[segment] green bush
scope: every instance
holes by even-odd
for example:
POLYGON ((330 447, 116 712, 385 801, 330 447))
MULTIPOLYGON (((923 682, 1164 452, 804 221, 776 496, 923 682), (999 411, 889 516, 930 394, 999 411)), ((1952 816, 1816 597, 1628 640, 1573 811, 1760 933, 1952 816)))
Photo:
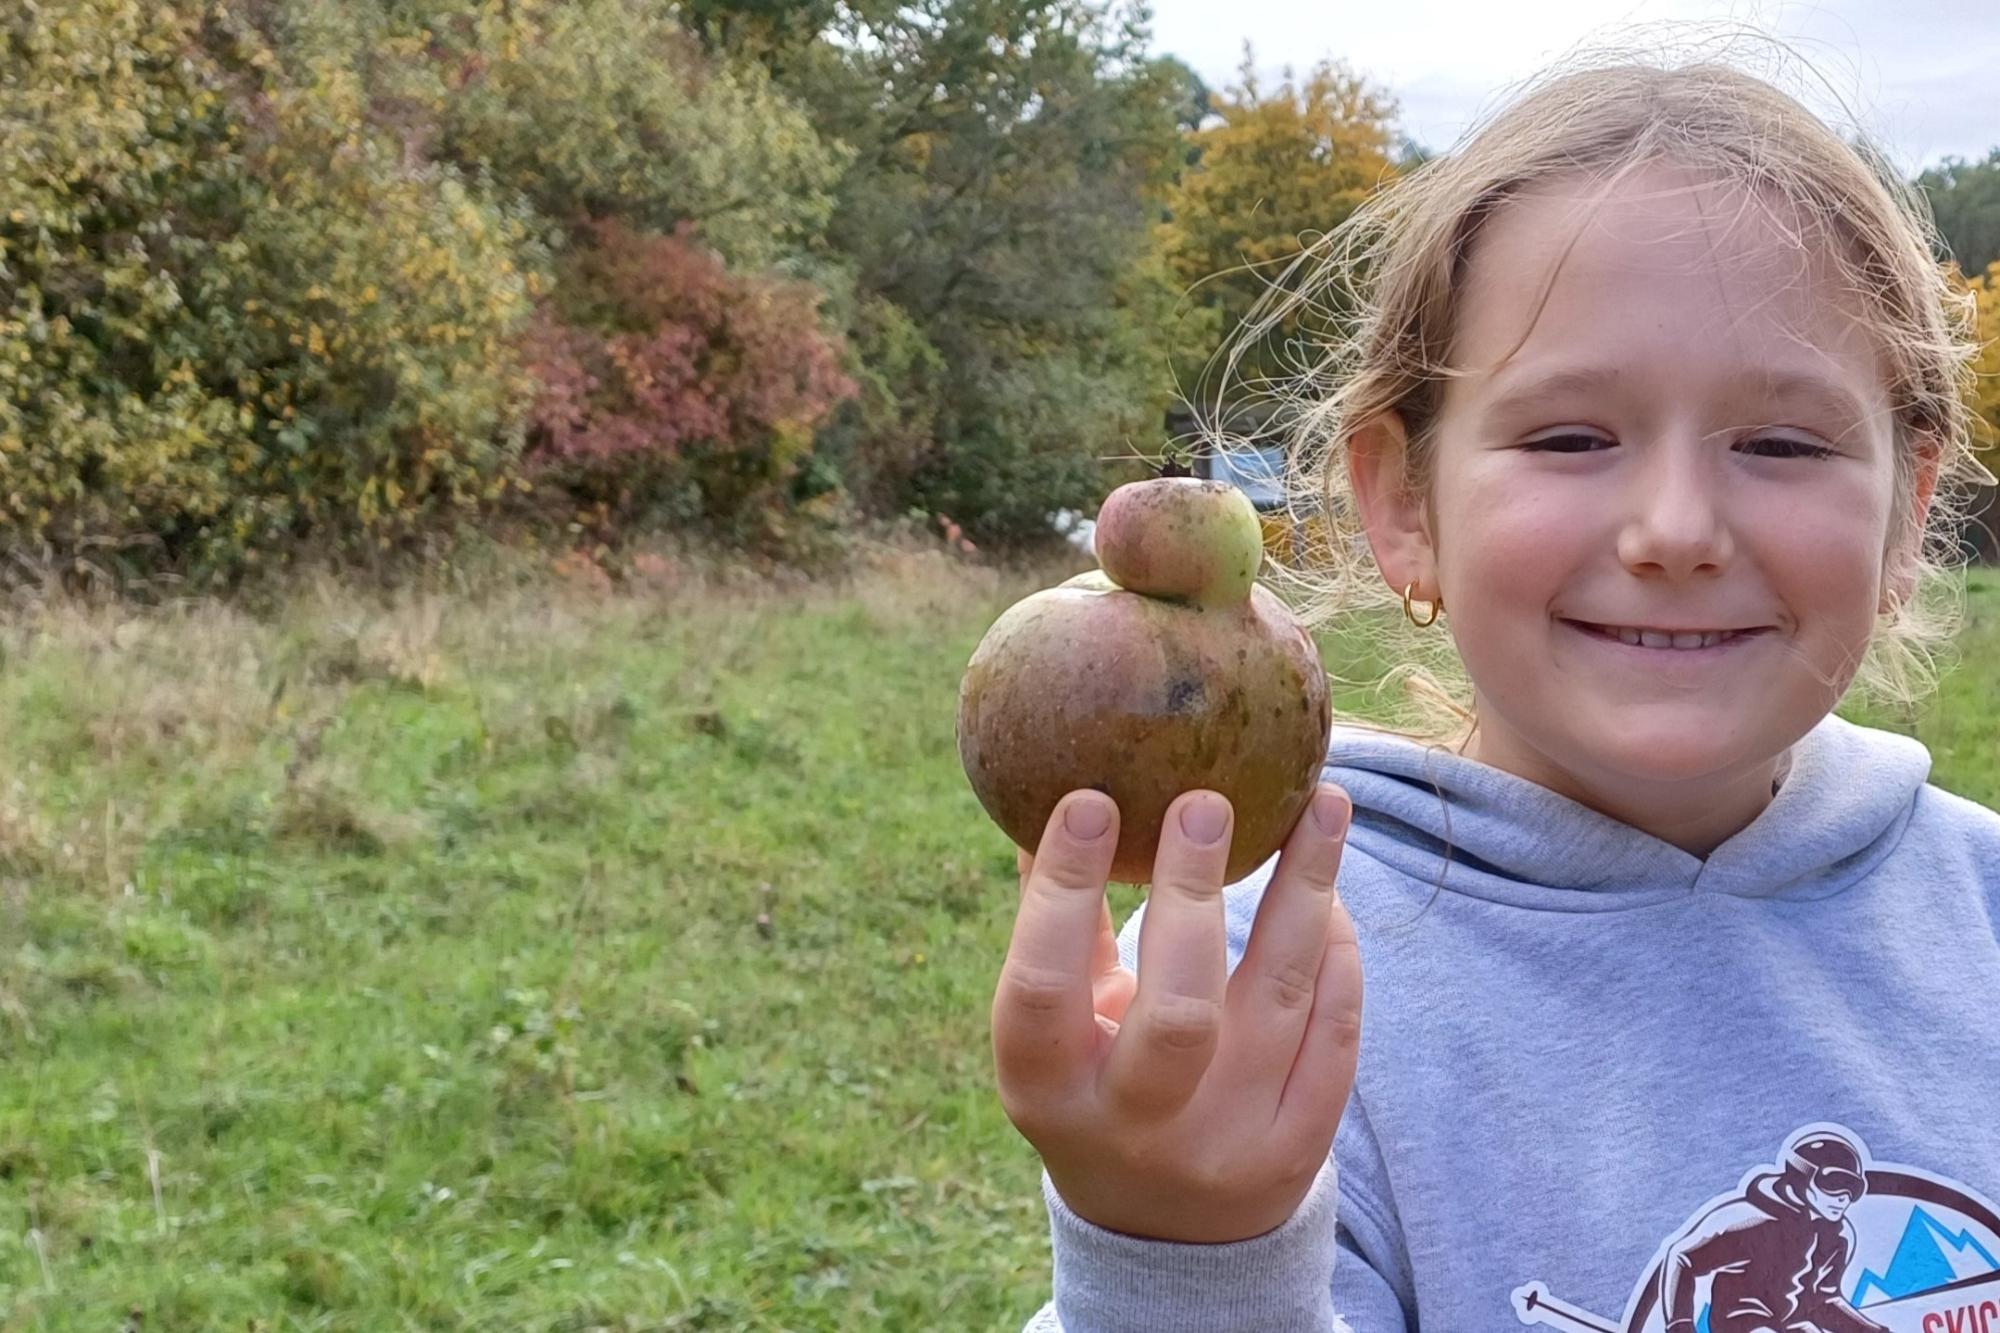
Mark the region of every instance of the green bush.
MULTIPOLYGON (((526 222, 480 197, 449 169, 407 166, 388 136, 361 130, 364 91, 348 70, 322 66, 309 86, 282 90, 272 99, 270 136, 252 155, 254 185, 241 239, 242 259, 227 275, 246 317, 232 360, 237 391, 256 403, 260 450, 253 490, 296 531, 328 529, 386 540, 440 510, 463 509, 496 497, 513 474, 532 386, 516 345, 540 277, 526 222)), ((253 535, 240 523, 231 542, 253 535)))
POLYGON ((831 192, 851 153, 820 137, 803 111, 776 90, 761 65, 735 66, 707 57, 666 7, 637 0, 522 0, 500 12, 488 6, 477 19, 441 24, 435 46, 450 94, 442 102, 440 154, 525 195, 543 214, 566 221, 616 215, 634 227, 665 233, 689 223, 735 267, 762 267, 792 256, 822 230, 833 207, 831 192))
POLYGON ((1061 508, 1090 513, 1109 489, 1148 474, 1139 460, 1159 455, 1169 386, 1163 338, 1173 326, 1171 289, 1149 262, 1110 287, 1104 306, 1074 311, 1067 327, 1025 330, 1000 324, 966 324, 939 333, 947 374, 937 445, 911 477, 916 507, 952 516, 984 544, 1031 546, 1053 540, 1049 517, 1061 508))
POLYGON ((821 427, 809 466, 820 489, 843 488, 865 513, 896 515, 913 503, 912 480, 936 449, 936 430, 946 368, 943 356, 908 315, 886 298, 871 296, 860 300, 850 321, 851 355, 848 372, 856 382, 858 392, 821 427))
POLYGON ((255 462, 253 430, 231 386, 214 382, 215 353, 230 337, 233 313, 201 295, 242 253, 234 239, 246 184, 236 86, 257 55, 236 41, 202 31, 194 7, 129 0, 72 0, 14 12, 1 28, 9 71, 0 92, 0 326, 0 541, 12 549, 78 551, 207 523, 228 510, 240 472, 255 462))
POLYGON ((9 77, 0 87, 0 180, 7 181, 0 233, 0 539, 12 551, 113 566, 116 574, 169 566, 197 576, 227 575, 300 537, 384 540, 437 514, 488 499, 510 476, 530 386, 512 343, 531 305, 533 249, 522 221, 485 202, 453 172, 408 159, 392 135, 368 120, 364 92, 350 71, 321 65, 302 83, 280 79, 272 47, 218 4, 64 0, 8 21, 9 77))

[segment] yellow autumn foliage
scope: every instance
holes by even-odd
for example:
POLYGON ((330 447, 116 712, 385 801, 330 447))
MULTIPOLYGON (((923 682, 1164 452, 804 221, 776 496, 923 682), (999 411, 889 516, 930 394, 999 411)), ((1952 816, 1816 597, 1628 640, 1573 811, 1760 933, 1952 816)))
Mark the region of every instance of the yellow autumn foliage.
MULTIPOLYGON (((1219 311, 1218 333, 1231 331, 1310 240, 1338 226, 1375 190, 1395 177, 1396 101, 1341 64, 1324 60, 1298 80, 1288 68, 1275 89, 1260 84, 1247 53, 1237 86, 1211 100, 1218 121, 1189 132, 1187 142, 1197 156, 1168 197, 1169 219, 1160 226, 1160 245, 1173 279, 1198 305, 1219 311)), ((1248 356, 1242 374, 1270 373, 1280 369, 1276 344, 1248 356)), ((1183 391, 1193 391, 1199 365, 1215 348, 1203 346, 1179 368, 1183 391)))
POLYGON ((0 330, 0 548, 46 560, 224 575, 303 535, 369 537, 490 496, 511 473, 527 386, 511 344, 528 311, 536 252, 523 221, 481 197, 455 171, 408 162, 396 137, 370 121, 364 91, 345 67, 283 70, 261 33, 215 0, 54 0, 0 21, 13 55, 0 89, 0 330))

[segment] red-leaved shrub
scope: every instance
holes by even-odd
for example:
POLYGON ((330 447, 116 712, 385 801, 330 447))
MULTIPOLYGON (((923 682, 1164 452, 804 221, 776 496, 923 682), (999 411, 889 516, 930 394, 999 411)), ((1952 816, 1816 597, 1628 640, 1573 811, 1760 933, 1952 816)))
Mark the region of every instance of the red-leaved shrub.
POLYGON ((596 500, 616 497, 620 509, 672 492, 685 516, 721 524, 743 519, 749 510, 782 504, 784 486, 811 445, 814 428, 857 387, 841 370, 842 343, 820 326, 817 291, 808 284, 732 272, 684 226, 674 234, 647 233, 610 220, 589 223, 527 334, 528 362, 540 385, 530 420, 528 464, 596 500))

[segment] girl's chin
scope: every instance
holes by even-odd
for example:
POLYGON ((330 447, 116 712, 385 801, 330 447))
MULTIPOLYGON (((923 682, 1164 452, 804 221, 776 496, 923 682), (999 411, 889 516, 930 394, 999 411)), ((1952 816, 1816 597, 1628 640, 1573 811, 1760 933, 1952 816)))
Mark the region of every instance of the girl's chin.
POLYGON ((1467 748, 1468 755, 1487 763, 1552 763, 1565 768, 1594 768, 1606 776, 1655 774, 1660 780, 1676 780, 1753 763, 1760 750, 1775 756, 1789 743, 1776 733, 1770 710, 1740 699, 1720 708, 1712 697, 1636 699, 1575 689, 1494 699, 1480 694, 1473 704, 1482 723, 1467 748))
POLYGON ((1605 777, 1640 783, 1681 783, 1737 773, 1774 761, 1785 747, 1776 736, 1733 730, 1725 720, 1710 718, 1710 725, 1688 724, 1652 726, 1636 718, 1612 734, 1573 735, 1571 743, 1605 777))

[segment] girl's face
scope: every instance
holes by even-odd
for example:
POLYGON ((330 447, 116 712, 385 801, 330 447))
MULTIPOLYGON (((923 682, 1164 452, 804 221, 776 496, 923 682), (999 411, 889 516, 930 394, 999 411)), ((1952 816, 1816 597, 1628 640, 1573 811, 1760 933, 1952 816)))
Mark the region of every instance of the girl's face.
POLYGON ((1389 500, 1357 437, 1355 482, 1378 559, 1392 584, 1443 593, 1448 626, 1475 686, 1479 723, 1469 752, 1704 854, 1767 804, 1779 756, 1830 711, 1854 676, 1883 602, 1893 483, 1892 424, 1882 362, 1814 247, 1799 248, 1743 194, 1664 166, 1634 173, 1601 202, 1560 183, 1518 197, 1489 220, 1473 248, 1450 365, 1482 372, 1448 381, 1438 426, 1430 510, 1389 500), (1537 298, 1552 269, 1555 280, 1538 315, 1537 298))

